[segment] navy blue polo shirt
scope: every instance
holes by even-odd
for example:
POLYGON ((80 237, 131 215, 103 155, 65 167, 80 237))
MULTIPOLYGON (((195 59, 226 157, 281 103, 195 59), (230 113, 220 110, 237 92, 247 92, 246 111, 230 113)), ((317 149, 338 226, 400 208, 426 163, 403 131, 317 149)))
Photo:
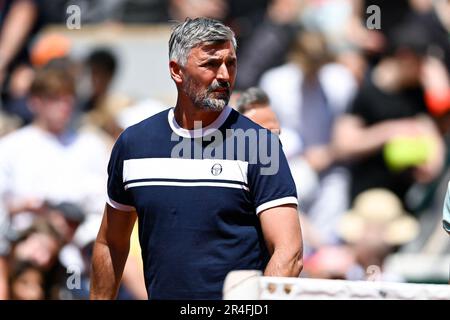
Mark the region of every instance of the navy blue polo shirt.
POLYGON ((138 215, 139 237, 144 265, 146 287, 150 299, 221 299, 224 279, 231 270, 264 270, 269 259, 259 221, 258 214, 266 209, 285 204, 297 204, 296 188, 278 138, 227 105, 215 121, 206 127, 194 130, 183 129, 175 121, 173 108, 163 111, 125 130, 115 144, 108 167, 108 202, 112 207, 124 211, 136 211, 138 215))

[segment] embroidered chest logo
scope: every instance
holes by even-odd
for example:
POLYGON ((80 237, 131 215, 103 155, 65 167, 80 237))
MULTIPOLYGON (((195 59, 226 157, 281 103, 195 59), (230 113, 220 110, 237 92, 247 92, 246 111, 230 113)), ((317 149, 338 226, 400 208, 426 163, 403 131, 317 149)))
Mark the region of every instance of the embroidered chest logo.
POLYGON ((212 175, 217 176, 221 174, 222 170, 222 166, 218 163, 217 163, 212 166, 211 171, 212 175))

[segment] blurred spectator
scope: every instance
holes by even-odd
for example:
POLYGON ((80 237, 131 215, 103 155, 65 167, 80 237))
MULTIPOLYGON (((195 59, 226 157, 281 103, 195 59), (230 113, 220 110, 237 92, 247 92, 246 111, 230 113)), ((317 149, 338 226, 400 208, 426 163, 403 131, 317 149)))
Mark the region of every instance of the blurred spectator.
POLYGON ((351 196, 353 200, 363 190, 380 187, 390 189, 405 203, 404 195, 415 181, 429 182, 439 175, 443 167, 444 153, 445 149, 442 138, 435 124, 426 115, 428 110, 424 98, 424 90, 427 80, 438 74, 432 72, 433 76, 424 76, 426 41, 419 29, 409 25, 396 30, 397 37, 390 55, 382 59, 372 72, 358 93, 348 114, 341 117, 337 123, 334 135, 335 156, 341 159, 348 159, 353 161, 351 168, 352 178, 351 196), (397 168, 394 163, 402 165, 397 168), (419 113, 424 115, 418 118, 419 113))
POLYGON ((269 3, 275 2, 271 0, 227 0, 227 11, 225 20, 227 24, 232 28, 236 35, 239 47, 240 46, 244 45, 255 31, 255 27, 261 24, 266 14, 269 3))
POLYGON ((67 17, 67 6, 68 0, 39 0, 38 4, 40 9, 43 20, 44 20, 51 24, 61 24, 65 22, 67 17))
POLYGON ((60 59, 68 56, 70 52, 72 45, 71 40, 65 36, 57 33, 47 33, 38 37, 38 38, 31 48, 31 62, 36 68, 40 68, 46 65, 51 61, 55 59, 60 59))
MULTIPOLYGON (((266 93, 261 89, 257 87, 252 87, 240 93, 236 101, 236 109, 251 120, 281 137, 283 134, 281 131, 279 122, 276 115, 270 106, 270 100, 266 93)), ((299 212, 302 229, 302 235, 304 239, 304 256, 308 256, 310 252, 320 247, 324 242, 320 232, 312 225, 307 216, 299 212)), ((301 185, 297 185, 298 194, 302 190, 301 185)), ((306 181, 302 181, 303 184, 306 181)))
POLYGON ((116 115, 131 104, 131 100, 127 97, 116 94, 110 92, 110 88, 118 67, 118 63, 116 57, 109 49, 103 48, 99 48, 92 51, 87 58, 85 63, 89 73, 90 83, 90 95, 85 100, 81 102, 81 111, 86 113, 84 121, 85 125, 93 126, 95 128, 100 128, 112 138, 110 144, 118 137, 121 132, 119 125, 116 120, 116 115))
POLYGON ((240 47, 245 44, 255 31, 255 27, 263 22, 266 12, 269 3, 289 2, 290 0, 211 0, 170 0, 169 10, 170 20, 183 21, 188 17, 193 18, 202 16, 223 21, 232 28, 235 33, 240 47))
POLYGON ((31 262, 27 261, 15 261, 14 266, 12 266, 10 274, 9 279, 10 294, 9 295, 11 300, 42 300, 45 298, 44 285, 44 275, 40 268, 31 262))
POLYGON ((0 192, 11 214, 29 211, 38 213, 46 201, 56 202, 71 201, 87 208, 89 213, 103 210, 97 205, 103 200, 96 198, 102 193, 105 176, 102 167, 107 161, 108 149, 97 137, 85 132, 77 132, 76 128, 69 127, 75 102, 74 89, 74 81, 68 70, 52 67, 48 67, 38 73, 31 89, 30 103, 36 115, 33 124, 25 127, 3 138, 0 142, 0 170, 2 178, 0 192))
POLYGON ((336 240, 334 232, 339 215, 347 209, 347 173, 345 169, 336 163, 330 143, 332 127, 337 116, 345 111, 356 89, 356 83, 350 72, 341 65, 333 63, 323 38, 320 34, 308 32, 300 32, 290 56, 290 62, 284 65, 271 70, 264 74, 261 80, 261 87, 268 93, 274 110, 279 118, 282 129, 281 141, 290 165, 294 179, 299 187, 299 194, 302 199, 302 210, 309 216, 311 221, 321 232, 325 241, 332 242, 336 240))
POLYGON ((68 16, 66 12, 68 7, 72 5, 77 5, 82 13, 81 18, 81 24, 110 23, 154 23, 167 22, 168 18, 168 0, 41 0, 46 9, 43 14, 46 20, 52 23, 64 23, 68 16))
POLYGON ((380 280, 397 280, 394 275, 383 274, 382 269, 385 258, 399 248, 415 239, 419 233, 420 227, 417 221, 409 214, 403 211, 403 207, 401 201, 390 191, 383 189, 370 189, 358 195, 353 204, 353 208, 343 216, 339 224, 338 230, 341 237, 345 242, 349 244, 354 252, 356 261, 365 272, 369 271, 370 267, 377 267, 382 273, 378 275, 380 280))
POLYGON ((408 214, 404 212, 400 201, 392 192, 382 189, 371 189, 361 194, 356 198, 352 209, 342 216, 337 227, 338 233, 344 243, 340 245, 320 247, 316 252, 305 261, 305 273, 308 277, 317 278, 351 280, 388 281, 403 281, 399 275, 387 273, 382 269, 386 258, 401 247, 414 240, 418 234, 420 229, 418 222, 408 214))
POLYGON ((10 230, 9 234, 12 242, 11 255, 12 261, 21 260, 30 261, 45 271, 50 271, 58 260, 58 255, 63 243, 57 231, 44 219, 36 219, 30 227, 22 231, 10 230))
POLYGON ((350 49, 353 47, 349 41, 346 33, 345 33, 347 25, 352 16, 355 3, 355 0, 330 0, 326 1, 306 0, 302 0, 302 7, 298 18, 305 30, 312 32, 319 32, 323 34, 326 39, 328 45, 331 52, 335 54, 350 49))
POLYGON ((429 41, 429 45, 434 45, 440 47, 444 52, 447 67, 450 67, 450 45, 448 41, 448 33, 450 29, 448 14, 450 7, 447 0, 400 0, 396 1, 380 0, 353 0, 353 14, 347 26, 347 34, 350 41, 364 52, 373 66, 386 54, 388 54, 389 48, 396 40, 392 38, 393 31, 406 22, 412 25, 416 25, 428 33, 429 41), (366 25, 366 20, 375 12, 370 10, 366 12, 368 8, 374 5, 378 7, 380 13, 377 18, 380 22, 379 29, 369 29, 366 25))
POLYGON ((280 125, 275 113, 270 107, 270 103, 269 98, 266 93, 262 90, 256 87, 252 87, 241 93, 237 101, 236 106, 237 110, 259 125, 271 131, 276 134, 280 134, 280 125))
POLYGON ((229 8, 228 1, 222 0, 170 0, 169 10, 170 14, 171 20, 179 21, 183 21, 187 18, 206 17, 218 20, 224 20, 228 12, 229 8))
POLYGON ((350 247, 342 245, 335 245, 333 246, 322 246, 312 255, 305 260, 304 275, 309 278, 329 279, 346 280, 363 280, 364 274, 357 265, 355 255, 350 247))
POLYGON ((387 53, 393 41, 393 32, 404 23, 408 23, 424 30, 428 35, 428 44, 445 62, 450 69, 450 44, 448 40, 448 34, 450 27, 448 15, 450 4, 445 0, 401 0, 397 1, 377 0, 332 0, 326 1, 304 0, 302 4, 302 9, 299 17, 302 25, 306 30, 322 32, 325 36, 330 49, 336 54, 337 60, 347 66, 360 82, 363 78, 366 68, 366 58, 368 58, 371 68, 387 53), (380 22, 374 27, 373 22, 380 22))
POLYGON ((0 2, 0 87, 2 108, 9 113, 16 115, 23 121, 27 123, 31 121, 31 114, 24 103, 15 103, 17 98, 23 96, 31 84, 33 72, 30 66, 28 47, 34 35, 41 25, 39 18, 40 13, 38 4, 40 0, 5 0, 0 2))
MULTIPOLYGON (((302 8, 299 15, 299 20, 302 26, 306 31, 322 33, 326 40, 328 49, 336 56, 336 61, 345 65, 354 76, 359 83, 361 83, 365 74, 367 65, 365 57, 361 52, 360 46, 354 43, 353 38, 358 36, 359 33, 366 35, 371 35, 368 29, 364 26, 360 15, 358 15, 358 23, 356 29, 352 24, 352 28, 347 27, 351 25, 354 18, 354 12, 363 9, 358 7, 360 4, 360 0, 329 0, 325 1, 307 0, 302 0, 302 8)), ((377 38, 371 39, 367 38, 363 45, 372 45, 376 46, 378 43, 377 38)))
POLYGON ((12 242, 11 251, 9 255, 9 261, 10 265, 14 265, 18 261, 28 261, 44 272, 44 290, 46 299, 59 299, 60 290, 65 287, 67 275, 64 268, 59 261, 58 257, 63 244, 62 240, 59 236, 58 232, 44 219, 37 219, 29 228, 17 234, 12 230, 10 234, 12 242))
POLYGON ((13 116, 0 111, 0 138, 5 135, 19 128, 22 123, 21 122, 20 118, 16 117, 18 116, 13 116))
MULTIPOLYGON (((11 113, 11 117, 19 118, 21 125, 30 123, 33 119, 34 115, 28 103, 28 95, 35 73, 31 66, 26 65, 22 65, 15 68, 14 75, 10 80, 9 87, 9 93, 5 102, 5 109, 11 113)), ((70 41, 64 36, 56 34, 49 34, 41 37, 30 47, 30 59, 33 66, 37 68, 40 68, 56 59, 67 57, 69 53, 71 45, 70 41)))
MULTIPOLYGON (((362 50, 364 54, 368 57, 371 65, 376 64, 386 51, 389 45, 389 37, 391 32, 398 26, 413 12, 414 8, 410 3, 418 1, 412 0, 400 0, 396 1, 380 0, 353 0, 353 13, 346 30, 349 40, 355 45, 362 50), (367 20, 372 16, 379 24, 375 29, 367 27, 367 20), (367 10, 373 6, 380 11, 367 10)), ((429 0, 424 1, 429 2, 429 0)))
MULTIPOLYGON (((104 186, 106 182, 105 168, 109 153, 108 147, 96 135, 70 127, 75 100, 74 81, 71 72, 61 65, 51 65, 38 71, 31 88, 30 104, 36 115, 33 123, 0 139, 0 196, 12 229, 20 232, 32 225, 36 216, 44 217, 57 226, 66 242, 73 237, 74 228, 82 220, 78 212, 74 217, 74 212, 69 210, 66 205, 61 205, 56 209, 63 212, 65 219, 58 219, 56 214, 45 215, 51 203, 58 204, 65 201, 74 203, 85 212, 88 220, 91 215, 101 214, 104 204, 104 186)), ((8 251, 3 251, 0 255, 5 255, 8 251)))
POLYGON ((67 202, 63 202, 55 205, 50 205, 46 213, 46 218, 53 227, 58 233, 62 240, 64 244, 68 244, 73 240, 75 233, 79 227, 85 219, 85 214, 80 207, 73 203, 67 202))
POLYGON ((90 78, 92 86, 92 95, 83 107, 83 111, 90 111, 95 109, 100 100, 104 98, 107 93, 116 72, 117 66, 117 62, 116 58, 110 50, 106 49, 96 49, 90 53, 86 61, 86 64, 90 72, 90 78))
MULTIPOLYGON (((294 0, 274 0, 269 2, 265 14, 257 21, 253 21, 248 17, 246 22, 251 25, 251 33, 245 34, 245 38, 238 38, 241 48, 238 53, 238 67, 240 71, 237 75, 236 82, 236 88, 243 90, 252 86, 256 86, 264 72, 269 69, 283 64, 286 60, 286 56, 294 41, 298 27, 297 24, 297 18, 300 8, 300 1, 294 0)), ((246 25, 241 21, 241 25, 234 26, 235 30, 246 25)))
MULTIPOLYGON (((438 123, 443 123, 450 110, 450 80, 448 71, 442 61, 435 57, 430 56, 425 59, 422 70, 421 80, 423 85, 424 91, 425 102, 429 112, 435 117, 438 123)), ((442 128, 442 133, 448 132, 448 129, 442 128)))
POLYGON ((419 10, 417 9, 415 13, 410 15, 406 21, 406 23, 415 24, 421 26, 426 32, 428 36, 428 43, 431 53, 444 62, 448 71, 450 68, 450 41, 447 39, 450 32, 450 3, 445 0, 438 0, 434 1, 426 0, 415 0, 412 2, 422 2, 429 3, 429 6, 425 5, 425 9, 419 10))

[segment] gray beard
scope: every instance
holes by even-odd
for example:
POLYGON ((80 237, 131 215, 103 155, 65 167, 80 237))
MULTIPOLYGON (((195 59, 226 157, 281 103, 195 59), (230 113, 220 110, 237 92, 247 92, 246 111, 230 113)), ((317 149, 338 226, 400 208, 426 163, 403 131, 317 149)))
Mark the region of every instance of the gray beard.
POLYGON ((200 101, 200 104, 195 104, 197 105, 204 110, 213 111, 222 111, 223 109, 227 104, 229 99, 224 99, 210 98, 206 97, 200 101))
POLYGON ((216 111, 214 112, 222 111, 229 101, 230 97, 229 95, 223 94, 223 97, 213 98, 208 96, 212 94, 208 89, 202 92, 198 92, 196 84, 190 78, 184 87, 184 91, 185 91, 192 102, 196 107, 202 110, 209 111, 216 111))

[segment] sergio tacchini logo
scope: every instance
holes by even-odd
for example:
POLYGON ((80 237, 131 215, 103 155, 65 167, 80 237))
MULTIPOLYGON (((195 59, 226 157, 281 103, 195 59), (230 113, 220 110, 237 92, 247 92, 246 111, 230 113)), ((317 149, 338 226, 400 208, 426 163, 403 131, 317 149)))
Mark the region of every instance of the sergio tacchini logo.
POLYGON ((221 164, 217 163, 213 165, 211 169, 211 173, 215 176, 216 176, 220 175, 222 171, 222 167, 221 164))

